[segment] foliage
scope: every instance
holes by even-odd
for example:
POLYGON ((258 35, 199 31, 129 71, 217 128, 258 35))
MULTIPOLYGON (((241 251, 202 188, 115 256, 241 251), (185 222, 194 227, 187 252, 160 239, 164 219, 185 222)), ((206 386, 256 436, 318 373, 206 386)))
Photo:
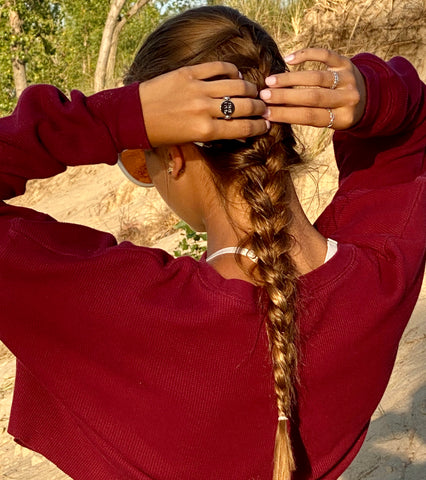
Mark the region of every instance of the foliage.
MULTIPOLYGON (((0 9, 0 36, 1 40, 0 55, 0 113, 4 115, 11 111, 16 101, 11 60, 12 52, 27 66, 27 75, 31 83, 40 83, 50 79, 48 72, 56 71, 59 61, 56 39, 61 28, 62 16, 59 2, 42 0, 15 0, 11 2, 4 2, 0 9), (17 35, 12 32, 9 22, 9 15, 12 10, 18 13, 21 23, 22 34, 17 35)), ((64 86, 63 78, 59 73, 55 82, 60 88, 64 86)))
POLYGON ((192 228, 183 221, 181 221, 176 224, 174 228, 177 230, 182 230, 185 235, 179 243, 177 248, 174 252, 175 257, 186 256, 191 256, 196 259, 199 260, 206 249, 207 233, 198 233, 191 229, 192 228))
POLYGON ((120 36, 118 53, 115 68, 115 83, 118 85, 131 63, 136 53, 147 34, 153 30, 158 25, 162 17, 159 9, 154 3, 148 3, 145 7, 138 12, 135 16, 130 19, 123 30, 123 34, 120 36))
POLYGON ((212 3, 205 0, 167 0, 169 1, 157 2, 156 3, 162 15, 168 16, 177 14, 189 8, 205 5, 207 3, 212 3))
MULTIPOLYGON (((93 78, 105 21, 109 10, 110 0, 3 0, 0 4, 0 117, 10 113, 16 104, 16 95, 12 67, 12 48, 25 65, 28 84, 41 83, 54 84, 67 93, 72 89, 82 90, 86 94, 93 94, 93 78), (10 9, 17 11, 21 20, 22 34, 13 36, 9 22, 10 9)), ((120 36, 114 83, 118 85, 123 74, 130 64, 137 49, 147 34, 165 17, 172 13, 177 13, 183 9, 203 3, 203 0, 151 0, 140 12, 127 22, 120 36)), ((132 6, 133 2, 128 0, 123 10, 123 15, 132 6)))
POLYGON ((109 0, 93 0, 89 1, 81 0, 68 0, 61 2, 61 8, 63 13, 64 21, 60 38, 57 38, 57 42, 61 51, 61 60, 60 67, 66 80, 67 90, 77 88, 88 94, 92 93, 93 76, 96 67, 96 63, 104 25, 108 11, 110 2, 109 0))

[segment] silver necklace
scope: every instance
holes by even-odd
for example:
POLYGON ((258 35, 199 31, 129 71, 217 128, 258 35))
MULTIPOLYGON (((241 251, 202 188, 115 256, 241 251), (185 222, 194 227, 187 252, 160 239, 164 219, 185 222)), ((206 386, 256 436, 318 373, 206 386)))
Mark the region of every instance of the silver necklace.
POLYGON ((225 247, 215 252, 206 258, 206 262, 210 261, 215 258, 221 255, 233 253, 236 253, 247 257, 251 260, 256 263, 258 258, 257 257, 252 250, 246 249, 248 248, 232 247, 225 247))

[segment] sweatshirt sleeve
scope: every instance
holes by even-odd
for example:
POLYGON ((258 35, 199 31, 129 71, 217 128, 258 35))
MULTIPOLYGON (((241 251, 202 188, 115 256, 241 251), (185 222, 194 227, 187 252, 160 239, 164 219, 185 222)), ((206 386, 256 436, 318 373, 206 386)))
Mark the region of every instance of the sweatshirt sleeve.
POLYGON ((367 249, 396 266, 396 257, 401 259, 400 267, 405 271, 403 282, 411 282, 410 278, 418 276, 424 261, 426 238, 426 179, 425 170, 426 138, 426 87, 411 64, 405 59, 398 57, 386 62, 371 54, 362 54, 352 59, 365 78, 367 90, 367 103, 364 115, 360 122, 352 129, 334 133, 334 144, 336 160, 339 171, 339 188, 332 201, 316 221, 316 226, 323 235, 344 243, 367 249))
POLYGON ((129 86, 104 91, 86 98, 81 92, 73 91, 70 100, 52 85, 34 85, 25 90, 11 116, 0 119, 0 199, 4 200, 24 193, 27 180, 53 176, 65 170, 67 166, 101 163, 115 164, 118 153, 127 148, 150 148, 145 129, 137 82, 129 86))
POLYGON ((377 187, 413 180, 424 172, 424 154, 426 142, 426 86, 420 79, 414 67, 404 58, 396 57, 386 62, 373 55, 364 53, 351 59, 361 72, 366 82, 367 96, 366 110, 362 119, 355 127, 345 131, 336 132, 334 136, 334 146, 336 159, 340 174, 340 187, 347 189, 377 187), (365 172, 354 176, 354 172, 365 172), (406 161, 409 156, 411 161, 406 161), (364 171, 373 168, 368 172, 364 171))
MULTIPOLYGON (((52 177, 69 166, 100 163, 115 164, 119 152, 126 148, 150 148, 145 131, 137 84, 86 97, 79 92, 72 92, 70 101, 54 87, 44 85, 31 87, 24 92, 13 114, 0 121, 0 338, 26 367, 33 371, 43 372, 43 352, 51 352, 58 359, 61 341, 68 341, 71 350, 79 349, 79 341, 73 342, 73 332, 80 332, 92 317, 99 314, 105 321, 109 313, 102 308, 104 298, 111 295, 124 278, 129 279, 129 265, 136 265, 140 269, 141 262, 128 259, 127 249, 118 245, 113 235, 80 225, 59 222, 45 214, 34 210, 9 204, 4 200, 23 193, 28 179, 52 177), (110 292, 106 295, 99 294, 100 285, 110 292), (64 335, 60 332, 71 327, 71 334, 64 335), (82 321, 74 328, 73 321, 82 321), (98 297, 101 306, 95 307, 98 297)), ((155 263, 147 253, 143 257, 149 269, 155 263)), ((46 369, 45 379, 52 374, 52 369, 46 369)))
POLYGON ((366 111, 359 124, 347 131, 334 133, 334 143, 337 163, 340 170, 340 185, 335 197, 316 222, 317 228, 324 236, 334 238, 339 244, 338 252, 331 260, 304 278, 303 293, 308 301, 301 302, 300 333, 300 364, 298 396, 299 431, 307 455, 312 469, 311 477, 326 480, 336 479, 350 464, 364 441, 369 421, 385 390, 395 361, 398 344, 418 298, 424 273, 426 246, 426 179, 424 172, 426 142, 425 107, 425 87, 412 66, 403 58, 395 58, 387 63, 372 55, 362 54, 353 59, 364 76, 368 94, 366 111))

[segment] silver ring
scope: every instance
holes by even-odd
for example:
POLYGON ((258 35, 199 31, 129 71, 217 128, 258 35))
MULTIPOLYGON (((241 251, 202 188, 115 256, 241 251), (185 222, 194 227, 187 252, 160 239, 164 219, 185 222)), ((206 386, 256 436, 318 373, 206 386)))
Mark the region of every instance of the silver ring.
POLYGON ((333 128, 334 120, 335 120, 335 116, 334 112, 330 109, 327 109, 329 113, 330 117, 330 119, 329 123, 326 128, 333 128))
POLYGON ((339 76, 338 72, 334 71, 331 71, 331 74, 332 72, 334 78, 333 79, 333 83, 331 87, 329 88, 332 90, 336 89, 337 86, 339 82, 339 76))
POLYGON ((225 96, 221 105, 220 109, 221 111, 224 116, 225 120, 231 120, 232 116, 232 115, 235 111, 235 106, 230 97, 229 96, 225 96))

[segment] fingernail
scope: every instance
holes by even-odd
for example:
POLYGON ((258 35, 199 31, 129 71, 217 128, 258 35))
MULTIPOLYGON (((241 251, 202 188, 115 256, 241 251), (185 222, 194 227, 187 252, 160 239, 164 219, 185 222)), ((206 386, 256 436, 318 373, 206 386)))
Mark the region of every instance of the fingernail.
POLYGON ((295 59, 295 55, 293 54, 291 54, 289 55, 285 57, 284 56, 284 60, 286 63, 290 63, 295 59))
POLYGON ((270 90, 262 90, 259 95, 262 100, 268 100, 270 99, 272 95, 270 90))
POLYGON ((272 86, 276 84, 277 82, 277 78, 274 76, 270 76, 265 79, 265 82, 268 86, 272 86))
POLYGON ((268 120, 271 114, 271 110, 268 108, 262 116, 264 119, 268 120))
POLYGON ((266 120, 266 124, 267 130, 270 130, 271 126, 271 124, 269 120, 266 120))
POLYGON ((240 79, 243 79, 243 76, 241 72, 239 70, 238 74, 240 79))

